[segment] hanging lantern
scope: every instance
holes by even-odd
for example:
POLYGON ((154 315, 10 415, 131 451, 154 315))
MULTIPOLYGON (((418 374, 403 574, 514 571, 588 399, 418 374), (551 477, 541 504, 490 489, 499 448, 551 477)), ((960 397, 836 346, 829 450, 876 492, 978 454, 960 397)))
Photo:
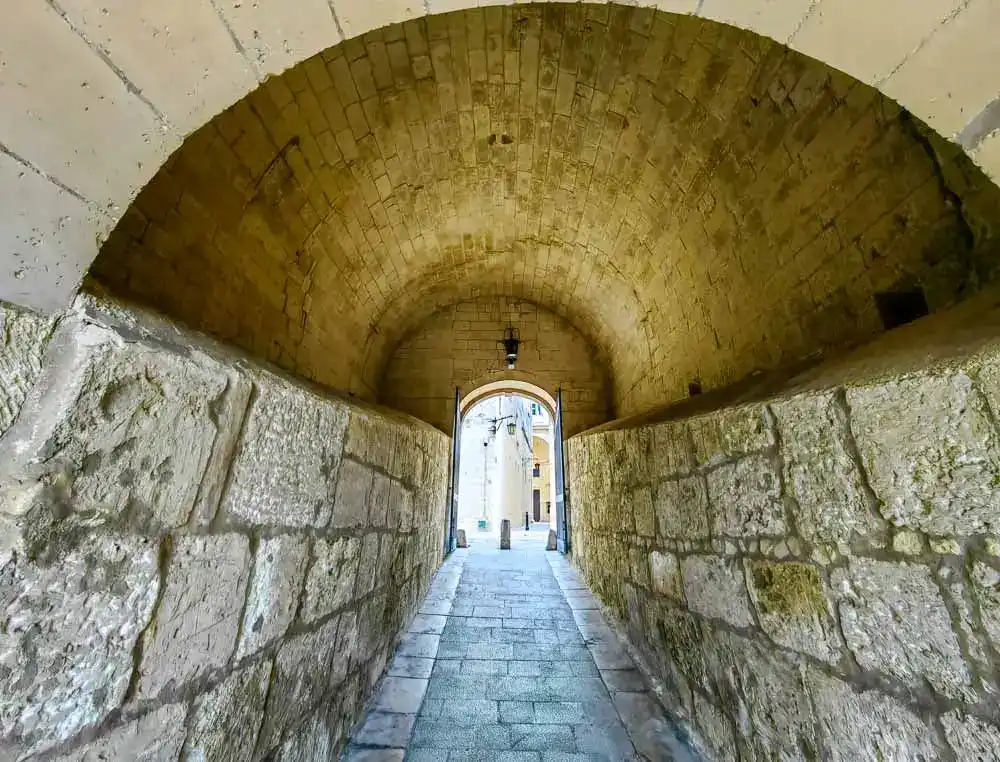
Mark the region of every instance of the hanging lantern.
POLYGON ((513 370, 517 361, 520 341, 516 329, 512 327, 506 329, 502 343, 505 350, 505 357, 506 365, 508 370, 513 370))

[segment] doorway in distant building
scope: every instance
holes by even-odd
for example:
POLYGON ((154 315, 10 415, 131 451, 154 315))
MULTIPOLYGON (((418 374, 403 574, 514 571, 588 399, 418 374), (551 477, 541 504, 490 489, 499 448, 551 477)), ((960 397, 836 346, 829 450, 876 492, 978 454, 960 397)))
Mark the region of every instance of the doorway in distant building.
MULTIPOLYGON (((541 522, 541 494, 539 489, 533 489, 532 493, 534 522, 541 522)), ((536 467, 535 471, 540 470, 536 467)))

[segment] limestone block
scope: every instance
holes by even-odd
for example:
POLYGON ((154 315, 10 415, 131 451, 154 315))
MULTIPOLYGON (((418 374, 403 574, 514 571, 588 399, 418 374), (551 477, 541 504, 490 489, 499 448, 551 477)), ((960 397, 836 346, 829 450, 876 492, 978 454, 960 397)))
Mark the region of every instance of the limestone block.
POLYGON ((893 698, 873 690, 861 692, 838 680, 811 668, 807 673, 806 681, 816 711, 824 757, 834 762, 879 762, 883 760, 910 760, 931 762, 942 757, 935 732, 922 720, 893 698))
POLYGON ((733 536, 782 535, 786 533, 783 504, 780 494, 780 479, 771 461, 766 457, 754 456, 721 466, 707 474, 708 495, 712 510, 713 534, 733 536))
POLYGON ((331 525, 336 528, 370 527, 369 512, 373 481, 373 471, 367 466, 353 460, 345 459, 341 464, 336 489, 336 494, 331 525))
MULTIPOLYGON (((546 551, 557 551, 557 540, 556 533, 554 529, 550 529, 548 533, 546 547, 546 551)), ((464 539, 464 530, 460 530, 463 534, 463 541, 464 539)), ((460 547, 467 547, 467 545, 463 545, 460 547)))
POLYGON ((656 516, 654 511, 651 487, 639 487, 632 492, 632 511, 634 516, 635 530, 638 535, 646 537, 653 537, 656 533, 656 516))
POLYGON ((699 465, 717 463, 726 459, 760 451, 772 447, 775 443, 771 419, 766 407, 760 404, 719 410, 687 421, 693 442, 696 461, 699 465))
POLYGON ((882 503, 880 510, 893 524, 918 529, 932 535, 964 535, 1000 531, 1000 439, 990 423, 988 411, 965 373, 945 375, 923 375, 875 385, 848 389, 847 397, 852 413, 852 428, 873 489, 882 503))
POLYGON ((285 634, 295 615, 299 602, 299 595, 308 560, 308 546, 306 538, 289 535, 262 539, 254 555, 253 569, 248 587, 247 599, 236 656, 237 660, 252 654, 285 634))
POLYGON ((699 693, 695 691, 693 700, 694 706, 694 725, 698 733, 700 741, 706 745, 712 758, 723 760, 737 759, 737 755, 733 729, 729 719, 711 703, 702 698, 699 693))
POLYGON ((505 549, 509 550, 511 547, 511 527, 509 519, 504 519, 501 521, 500 542, 500 549, 505 549))
POLYGON ((99 723, 123 701, 133 671, 132 654, 135 643, 151 618, 159 585, 156 542, 146 539, 122 536, 90 536, 79 545, 44 563, 33 563, 21 555, 0 566, 0 689, 0 742, 17 742, 24 752, 36 752, 68 739, 84 728, 99 723))
POLYGON ((367 526, 384 527, 388 526, 388 518, 392 480, 380 472, 374 472, 369 503, 369 515, 367 526))
POLYGON ((376 466, 388 472, 391 468, 394 458, 396 426, 387 419, 371 410, 359 409, 351 409, 343 454, 352 456, 363 462, 376 466))
POLYGON ((248 524, 286 526, 324 526, 330 521, 331 503, 347 420, 347 410, 342 404, 323 398, 262 372, 254 377, 256 394, 247 413, 242 440, 234 458, 230 485, 222 504, 231 517, 248 524))
MULTIPOLYGON (((456 547, 464 549, 468 547, 468 543, 466 534, 466 530, 462 529, 458 529, 456 535, 457 533, 456 542, 456 547)), ((554 531, 550 530, 550 535, 554 535, 554 531)), ((552 549, 547 547, 547 550, 552 549)))
POLYGON ((177 538, 171 555, 164 588, 156 614, 155 626, 149 628, 143 636, 137 698, 141 700, 155 698, 164 688, 179 687, 228 661, 233 652, 244 604, 249 567, 249 550, 247 538, 236 534, 202 537, 186 536, 177 538))
POLYGON ((837 592, 842 631, 849 646, 862 669, 878 670, 910 684, 918 684, 925 679, 945 696, 956 697, 969 693, 970 676, 961 654, 948 611, 927 567, 913 564, 896 564, 859 558, 849 558, 849 568, 837 568, 831 574, 831 582, 837 592))
POLYGON ((331 659, 330 666, 330 679, 332 684, 338 684, 344 680, 349 672, 359 661, 359 648, 361 640, 358 616, 356 611, 349 611, 340 615, 339 619, 340 623, 336 635, 336 649, 331 659))
POLYGON ((378 586, 385 584, 395 584, 397 580, 390 580, 377 576, 379 558, 380 538, 378 534, 373 533, 363 536, 355 593, 357 597, 365 596, 378 586))
POLYGON ((977 561, 973 565, 969 576, 973 593, 980 609, 983 626, 994 647, 1000 650, 1000 571, 993 567, 977 561))
POLYGON ((700 476, 692 476, 673 481, 665 481, 658 485, 655 492, 655 508, 659 534, 666 538, 689 539, 706 539, 709 533, 709 513, 708 498, 704 479, 700 476))
MULTIPOLYGON (((288 738, 278 748, 274 762, 335 762, 337 757, 339 734, 331 729, 327 713, 321 708, 314 712, 303 722, 288 734, 288 738)), ((377 757, 382 751, 374 751, 373 756, 377 757)))
POLYGON ((339 650, 338 635, 338 619, 334 618, 315 631, 290 638, 283 643, 276 656, 274 675, 267 705, 266 714, 258 745, 259 749, 271 749, 275 747, 285 729, 296 724, 307 709, 316 706, 325 693, 343 679, 343 675, 331 671, 334 656, 339 650))
POLYGON ((185 717, 187 710, 183 704, 169 704, 113 730, 106 735, 69 753, 55 758, 52 762, 100 762, 104 760, 128 760, 132 762, 176 762, 185 738, 185 717))
POLYGON ((710 556, 689 556, 682 561, 683 588, 690 610, 708 617, 721 619, 737 627, 750 627, 753 623, 743 574, 737 562, 710 556))
POLYGON ((671 553, 653 551, 649 556, 649 572, 653 589, 657 592, 683 603, 684 599, 683 583, 680 566, 676 556, 671 553))
POLYGON ((1000 727, 970 716, 964 716, 958 711, 952 711, 941 718, 949 745, 954 749, 957 762, 1000 762, 1000 727))
POLYGON ((399 481, 393 480, 390 485, 389 504, 389 527, 402 532, 409 532, 413 524, 414 504, 413 492, 399 481))
POLYGON ((42 356, 57 322, 53 317, 40 317, 28 312, 0 303, 0 436, 7 430, 18 414, 25 399, 41 372, 42 356))
POLYGON ((798 396, 771 404, 780 433, 785 480, 797 502, 795 517, 799 531, 805 539, 832 543, 851 540, 852 535, 869 536, 878 529, 878 523, 867 502, 860 473, 848 450, 846 441, 847 419, 832 393, 798 396))
POLYGON ((669 422, 650 426, 650 450, 648 461, 651 479, 657 480, 688 473, 693 466, 693 454, 689 430, 685 422, 669 422))
POLYGON ((261 726, 273 662, 268 659, 233 673, 215 688, 198 699, 185 749, 185 758, 214 762, 237 762, 252 758, 255 743, 261 726))
POLYGON ((358 572, 362 543, 361 538, 349 537, 342 537, 334 540, 319 539, 315 541, 313 548, 313 561, 307 576, 301 615, 304 621, 312 621, 328 614, 350 603, 354 597, 354 590, 358 572))
POLYGON ((76 514, 88 514, 101 521, 123 518, 149 532, 183 525, 188 519, 205 476, 216 433, 214 406, 225 395, 227 375, 211 361, 184 357, 137 343, 123 343, 117 335, 95 326, 66 321, 53 337, 44 369, 15 426, 9 430, 6 443, 12 453, 0 470, 11 470, 25 483, 33 478, 59 485, 64 497, 56 497, 50 489, 41 499, 43 509, 59 516, 69 505, 76 514))
POLYGON ((834 665, 840 658, 840 648, 836 633, 836 628, 817 568, 808 564, 796 563, 776 563, 761 561, 746 561, 746 582, 761 628, 778 644, 813 656, 834 665))

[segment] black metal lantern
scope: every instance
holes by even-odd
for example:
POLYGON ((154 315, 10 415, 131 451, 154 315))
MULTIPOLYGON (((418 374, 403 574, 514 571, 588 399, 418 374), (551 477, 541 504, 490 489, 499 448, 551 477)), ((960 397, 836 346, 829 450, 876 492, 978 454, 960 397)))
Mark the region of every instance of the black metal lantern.
POLYGON ((505 330, 504 337, 502 341, 505 351, 505 358, 507 369, 513 370, 517 361, 520 341, 517 331, 514 327, 510 327, 505 330))

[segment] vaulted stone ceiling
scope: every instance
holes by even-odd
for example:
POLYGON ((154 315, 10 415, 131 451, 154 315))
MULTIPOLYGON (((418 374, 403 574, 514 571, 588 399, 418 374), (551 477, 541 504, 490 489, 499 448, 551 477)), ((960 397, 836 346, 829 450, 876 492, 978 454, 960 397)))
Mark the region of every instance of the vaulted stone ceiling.
POLYGON ((276 77, 193 134, 144 189, 104 246, 92 272, 106 288, 144 302, 322 383, 373 398, 395 345, 437 309, 460 300, 497 294, 526 299, 564 316, 592 342, 611 370, 618 413, 634 412, 682 395, 692 377, 711 387, 823 348, 859 339, 882 329, 874 294, 920 286, 932 310, 959 299, 995 274, 1000 193, 962 153, 868 86, 751 32, 697 18, 630 7, 555 4, 472 9, 390 26, 336 46, 276 77))

